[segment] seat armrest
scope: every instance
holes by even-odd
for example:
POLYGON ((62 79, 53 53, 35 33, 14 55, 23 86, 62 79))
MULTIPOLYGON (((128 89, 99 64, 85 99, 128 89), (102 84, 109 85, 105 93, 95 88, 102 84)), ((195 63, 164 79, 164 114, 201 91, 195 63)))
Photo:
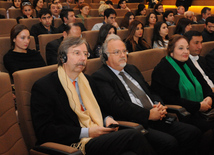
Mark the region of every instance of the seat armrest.
POLYGON ((191 115, 184 107, 177 105, 165 105, 168 107, 167 112, 172 113, 174 113, 179 117, 177 118, 186 117, 190 115, 191 115))
POLYGON ((73 148, 73 147, 61 144, 50 142, 46 142, 48 143, 45 143, 39 146, 36 146, 32 149, 38 152, 41 152, 46 154, 57 155, 83 155, 82 152, 77 149, 73 148))
POLYGON ((119 124, 119 129, 135 129, 140 131, 144 134, 148 133, 148 131, 146 129, 145 130, 143 126, 137 123, 125 121, 117 121, 119 124))

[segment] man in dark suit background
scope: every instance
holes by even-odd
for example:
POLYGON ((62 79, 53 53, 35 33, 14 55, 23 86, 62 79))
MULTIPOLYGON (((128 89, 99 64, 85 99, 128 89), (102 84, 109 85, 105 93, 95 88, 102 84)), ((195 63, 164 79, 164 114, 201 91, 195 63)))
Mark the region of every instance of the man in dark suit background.
POLYGON ((179 122, 172 122, 172 124, 166 124, 164 120, 167 113, 166 110, 166 106, 163 106, 160 98, 151 92, 149 86, 143 77, 141 73, 136 67, 132 65, 126 64, 127 60, 127 52, 125 44, 121 40, 118 36, 113 34, 114 35, 109 35, 103 45, 102 50, 101 59, 104 64, 99 70, 92 75, 93 78, 96 82, 96 84, 100 93, 100 96, 103 100, 102 104, 100 105, 101 109, 109 114, 115 118, 115 119, 136 122, 143 125, 150 133, 146 135, 148 140, 159 154, 194 154, 196 145, 200 132, 196 127, 179 122), (142 100, 140 96, 144 92, 146 99, 142 100), (140 93, 141 94, 136 93, 136 88, 140 93), (147 108, 148 104, 150 104, 150 108, 147 108), (135 88, 132 88, 134 84, 135 88), (123 75, 121 75, 121 71, 123 75))
POLYGON ((195 74, 195 75, 202 74, 198 76, 200 76, 202 75, 204 79, 211 88, 213 91, 214 89, 214 74, 210 69, 208 66, 204 57, 200 56, 200 54, 202 50, 202 44, 203 40, 202 35, 200 32, 196 31, 189 31, 184 34, 184 36, 188 39, 189 45, 189 50, 190 52, 189 59, 187 62, 187 63, 190 68, 195 74))
POLYGON ((183 6, 185 9, 185 11, 188 11, 188 9, 191 5, 192 4, 192 0, 177 0, 176 3, 177 8, 179 6, 183 6))
POLYGON ((129 129, 118 131, 118 128, 113 128, 107 127, 111 124, 118 124, 111 116, 103 117, 97 102, 98 100, 95 99, 96 91, 92 81, 89 77, 84 75, 82 72, 85 67, 87 60, 90 54, 87 49, 87 44, 84 39, 75 37, 69 37, 63 41, 61 46, 59 47, 58 70, 47 75, 36 82, 32 88, 31 97, 31 110, 32 120, 38 144, 41 144, 45 142, 54 142, 80 149, 84 154, 91 155, 117 155, 121 154, 132 155, 142 155, 146 154, 153 155, 153 151, 142 133, 137 130, 129 129))
POLYGON ((80 37, 82 33, 81 34, 81 29, 77 23, 70 23, 67 25, 65 25, 65 30, 63 32, 63 36, 61 38, 54 40, 50 42, 46 45, 46 56, 47 64, 50 65, 57 64, 57 55, 58 49, 62 41, 68 37, 80 37))

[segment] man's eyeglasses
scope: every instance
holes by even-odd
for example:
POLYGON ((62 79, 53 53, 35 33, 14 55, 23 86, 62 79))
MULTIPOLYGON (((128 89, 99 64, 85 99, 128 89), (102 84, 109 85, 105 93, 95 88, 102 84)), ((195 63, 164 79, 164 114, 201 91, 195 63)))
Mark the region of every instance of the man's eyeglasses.
POLYGON ((119 50, 117 50, 113 52, 107 52, 107 54, 113 54, 117 56, 121 55, 122 53, 126 55, 128 54, 128 50, 121 50, 123 51, 119 50))
POLYGON ((86 51, 80 52, 82 51, 76 50, 72 51, 71 53, 76 56, 81 56, 82 54, 83 53, 85 57, 88 57, 86 58, 90 57, 90 53, 86 51))
POLYGON ((31 3, 29 2, 24 2, 23 1, 22 6, 31 5, 31 3))

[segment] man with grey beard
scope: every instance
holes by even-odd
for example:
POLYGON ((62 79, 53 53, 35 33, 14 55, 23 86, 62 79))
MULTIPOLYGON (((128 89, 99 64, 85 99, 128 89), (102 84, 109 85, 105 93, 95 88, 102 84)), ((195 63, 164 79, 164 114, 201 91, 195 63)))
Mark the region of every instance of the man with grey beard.
POLYGON ((112 34, 107 37, 101 49, 101 58, 103 65, 99 70, 92 75, 92 77, 96 83, 96 85, 100 94, 98 95, 102 98, 102 102, 100 102, 100 106, 103 111, 114 117, 114 119, 135 122, 141 124, 150 132, 145 135, 147 139, 159 155, 184 154, 194 154, 195 152, 197 142, 200 131, 195 127, 191 125, 186 124, 179 122, 167 122, 167 107, 162 104, 160 98, 156 95, 151 92, 149 86, 143 77, 140 71, 134 65, 126 64, 127 60, 127 55, 128 53, 125 44, 121 41, 120 37, 114 34, 112 34))

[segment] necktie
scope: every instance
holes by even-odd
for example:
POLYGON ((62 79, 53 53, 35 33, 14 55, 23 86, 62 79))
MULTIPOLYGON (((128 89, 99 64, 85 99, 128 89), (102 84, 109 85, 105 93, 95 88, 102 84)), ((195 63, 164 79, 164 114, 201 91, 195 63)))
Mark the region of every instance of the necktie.
POLYGON ((121 75, 123 79, 126 83, 128 86, 132 91, 136 97, 140 100, 143 105, 143 107, 147 109, 151 109, 152 107, 152 105, 149 100, 145 93, 145 92, 140 89, 135 85, 127 78, 123 72, 120 72, 119 75, 121 75))
MULTIPOLYGON (((74 86, 76 90, 76 84, 75 86, 76 81, 73 81, 72 83, 74 86)), ((81 110, 84 111, 82 104, 81 105, 81 110)))

